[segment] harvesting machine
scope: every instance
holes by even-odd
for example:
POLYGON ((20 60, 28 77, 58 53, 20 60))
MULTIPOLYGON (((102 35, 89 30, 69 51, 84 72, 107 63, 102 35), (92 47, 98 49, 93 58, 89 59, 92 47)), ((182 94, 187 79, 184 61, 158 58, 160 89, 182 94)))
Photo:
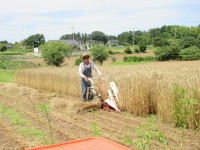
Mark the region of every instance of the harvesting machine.
POLYGON ((119 91, 115 83, 116 82, 110 81, 111 76, 104 76, 102 77, 94 77, 93 79, 89 78, 88 81, 89 83, 90 81, 90 87, 87 88, 86 99, 91 100, 98 98, 102 103, 102 107, 105 109, 103 110, 110 111, 112 109, 113 109, 117 112, 121 112, 118 106, 120 100, 119 91), (94 84, 94 80, 92 80, 96 78, 101 79, 97 81, 96 80, 96 84, 94 84), (107 78, 110 80, 108 81, 104 80, 107 78))

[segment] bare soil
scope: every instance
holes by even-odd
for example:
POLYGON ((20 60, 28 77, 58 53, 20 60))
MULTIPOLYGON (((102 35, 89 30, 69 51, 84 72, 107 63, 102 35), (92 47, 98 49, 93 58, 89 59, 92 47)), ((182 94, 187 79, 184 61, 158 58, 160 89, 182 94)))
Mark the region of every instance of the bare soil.
POLYGON ((13 139, 10 134, 9 131, 4 127, 6 126, 0 125, 0 149, 2 150, 6 150, 10 149, 15 150, 22 149, 22 146, 14 140, 16 140, 17 139, 13 139))
MULTIPOLYGON (((76 98, 49 92, 41 91, 22 86, 16 85, 17 84, 2 83, 0 86, 0 98, 1 104, 21 114, 26 120, 30 120, 33 122, 30 126, 35 127, 42 128, 49 139, 50 139, 50 128, 53 136, 54 143, 59 143, 86 138, 94 136, 94 130, 95 126, 99 129, 98 134, 102 137, 109 139, 115 142, 126 146, 133 149, 138 149, 138 143, 142 141, 135 131, 140 125, 149 124, 154 119, 150 118, 146 118, 136 117, 125 112, 120 114, 115 112, 109 112, 99 109, 99 105, 98 102, 90 102, 84 103, 80 100, 76 98), (49 109, 44 110, 44 106, 49 109)), ((153 129, 164 133, 164 139, 167 140, 168 144, 164 144, 155 139, 151 141, 150 149, 176 149, 191 150, 200 150, 200 137, 199 132, 192 130, 184 130, 177 128, 170 124, 164 124, 155 118, 154 121, 153 129)), ((9 118, 4 117, 4 118, 0 120, 0 124, 4 124, 9 129, 11 134, 15 135, 15 140, 0 126, 0 137, 6 137, 4 138, 0 138, 0 148, 8 149, 10 147, 14 149, 23 149, 21 145, 25 145, 25 148, 30 148, 40 146, 49 145, 52 143, 40 143, 37 138, 24 137, 22 141, 23 135, 15 131, 13 126, 9 123, 9 118), (24 143, 16 142, 17 139, 24 143)), ((25 125, 23 128, 27 128, 25 125)))

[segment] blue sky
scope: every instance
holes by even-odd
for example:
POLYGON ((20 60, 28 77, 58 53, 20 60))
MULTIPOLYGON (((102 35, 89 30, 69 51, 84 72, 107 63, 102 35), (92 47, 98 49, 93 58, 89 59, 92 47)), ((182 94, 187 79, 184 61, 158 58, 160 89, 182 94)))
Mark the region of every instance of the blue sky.
POLYGON ((33 0, 0 0, 1 3, 0 8, 0 40, 6 40, 10 42, 21 41, 29 36, 37 33, 44 34, 46 40, 54 40, 59 39, 61 35, 73 33, 70 27, 74 26, 75 32, 88 33, 98 30, 110 35, 117 35, 125 31, 133 30, 146 30, 153 28, 160 27, 164 25, 175 25, 196 26, 200 24, 200 0, 83 0, 33 0))

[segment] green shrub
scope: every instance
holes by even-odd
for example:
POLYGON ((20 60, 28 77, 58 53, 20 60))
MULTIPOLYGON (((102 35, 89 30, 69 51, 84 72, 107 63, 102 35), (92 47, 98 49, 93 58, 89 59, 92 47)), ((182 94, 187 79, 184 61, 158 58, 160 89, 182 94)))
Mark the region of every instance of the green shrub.
POLYGON ((112 62, 116 62, 117 58, 116 57, 112 57, 111 56, 112 62))
POLYGON ((142 44, 139 44, 139 48, 141 52, 145 53, 145 52, 147 48, 147 47, 144 43, 140 43, 142 44))
POLYGON ((79 64, 83 61, 79 58, 78 57, 75 61, 75 65, 81 65, 79 64))
POLYGON ((200 53, 193 55, 181 55, 175 60, 187 61, 200 60, 200 53))
POLYGON ((200 49, 196 46, 192 46, 181 50, 180 53, 180 55, 194 55, 198 53, 200 53, 200 49))
POLYGON ((126 55, 124 58, 123 56, 123 61, 126 62, 127 62, 128 57, 126 55))
POLYGON ((111 50, 110 50, 107 52, 111 55, 114 55, 114 52, 111 50))
POLYGON ((68 45, 58 41, 51 41, 47 42, 39 48, 42 50, 42 56, 47 63, 47 64, 52 65, 59 66, 64 62, 64 58, 67 57, 69 57, 72 51, 72 47, 68 45))
POLYGON ((94 46, 93 46, 92 50, 90 51, 92 51, 93 61, 97 61, 98 62, 102 65, 104 61, 108 59, 109 58, 109 54, 106 50, 104 46, 98 45, 94 46))
POLYGON ((131 47, 125 47, 127 48, 123 51, 127 54, 132 54, 132 52, 130 48, 131 47))
POLYGON ((156 59, 156 57, 152 56, 143 56, 145 57, 137 56, 127 56, 123 57, 124 62, 135 62, 148 61, 155 61, 156 59))
POLYGON ((140 53, 139 48, 135 48, 135 53, 140 53))
POLYGON ((155 52, 156 56, 159 61, 175 60, 178 58, 179 58, 179 54, 180 50, 178 46, 174 45, 175 46, 165 46, 160 48, 156 51, 155 52))

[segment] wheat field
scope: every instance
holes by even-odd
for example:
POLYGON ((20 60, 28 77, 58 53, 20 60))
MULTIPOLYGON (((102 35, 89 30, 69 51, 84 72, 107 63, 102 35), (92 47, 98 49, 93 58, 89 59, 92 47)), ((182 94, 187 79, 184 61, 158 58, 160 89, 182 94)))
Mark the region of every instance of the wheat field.
MULTIPOLYGON (((118 88, 121 96, 120 103, 120 109, 123 111, 127 111, 131 113, 136 116, 147 116, 151 114, 156 114, 161 121, 168 123, 174 123, 176 118, 175 113, 174 105, 175 105, 173 89, 174 87, 178 86, 186 91, 186 97, 189 99, 195 99, 197 103, 193 105, 187 105, 189 111, 190 109, 194 110, 188 115, 189 121, 189 128, 198 128, 200 124, 200 61, 192 61, 190 62, 163 62, 146 64, 126 66, 103 66, 99 67, 103 75, 110 75, 112 81, 116 82, 118 88)), ((16 80, 17 84, 23 85, 42 90, 60 93, 71 96, 79 98, 81 101, 81 93, 80 78, 78 74, 78 66, 66 66, 58 68, 54 67, 46 67, 22 70, 16 72, 16 80)), ((95 77, 98 74, 93 73, 95 77)), ((94 79, 97 85, 98 82, 94 79)))

